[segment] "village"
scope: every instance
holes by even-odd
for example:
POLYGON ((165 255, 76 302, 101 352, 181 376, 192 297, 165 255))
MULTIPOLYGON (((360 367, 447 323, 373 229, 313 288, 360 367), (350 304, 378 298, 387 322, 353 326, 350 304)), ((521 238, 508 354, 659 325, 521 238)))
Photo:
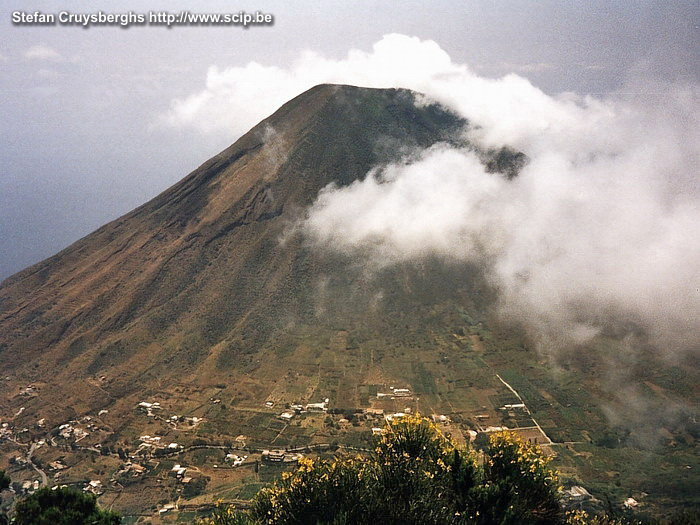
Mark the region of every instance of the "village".
MULTIPOLYGON (((150 499, 148 515, 164 519, 169 515, 209 508, 217 497, 244 508, 257 489, 275 479, 282 471, 292 469, 302 457, 322 457, 347 453, 369 453, 374 439, 381 435, 387 422, 418 412, 424 414, 426 406, 409 385, 374 385, 366 407, 340 408, 328 396, 301 402, 271 397, 256 406, 228 408, 219 394, 211 395, 201 404, 197 415, 173 410, 176 404, 165 397, 142 399, 134 402, 130 411, 134 418, 129 431, 115 435, 115 424, 119 421, 107 408, 48 427, 45 417, 18 429, 13 423, 25 412, 22 407, 0 423, 0 450, 15 449, 9 461, 14 493, 19 495, 32 493, 41 487, 71 486, 96 495, 106 505, 143 485, 158 496, 150 499), (240 433, 228 431, 229 435, 211 431, 222 412, 230 410, 248 415, 249 420, 240 433), (306 441, 294 437, 308 434, 306 441)), ((508 428, 513 429, 530 442, 543 445, 546 454, 555 454, 554 449, 561 444, 552 441, 533 417, 524 399, 501 376, 496 377, 503 387, 490 405, 482 405, 471 413, 429 413, 429 417, 447 435, 459 443, 475 446, 485 443, 483 436, 508 428)), ((585 488, 575 485, 566 495, 575 503, 593 499, 585 488)), ((19 397, 38 397, 41 391, 30 384, 20 392, 19 397)))

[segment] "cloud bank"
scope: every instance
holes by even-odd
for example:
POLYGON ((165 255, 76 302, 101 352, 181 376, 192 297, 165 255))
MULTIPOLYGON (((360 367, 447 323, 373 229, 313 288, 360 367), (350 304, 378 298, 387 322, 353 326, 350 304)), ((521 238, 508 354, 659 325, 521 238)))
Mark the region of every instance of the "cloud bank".
POLYGON ((700 198, 700 88, 690 85, 681 86, 647 82, 628 88, 638 96, 598 98, 573 94, 549 96, 515 73, 496 80, 477 76, 466 65, 455 63, 435 42, 399 35, 387 35, 368 52, 353 50, 342 60, 331 60, 309 51, 286 69, 251 63, 242 68, 210 69, 204 91, 173 103, 166 120, 173 125, 198 127, 201 131, 242 133, 289 99, 313 85, 327 81, 374 87, 403 87, 413 89, 465 116, 471 124, 468 139, 483 148, 509 145, 528 154, 529 162, 512 181, 487 172, 472 152, 439 145, 419 154, 420 159, 385 167, 346 188, 326 187, 300 227, 313 244, 351 254, 370 254, 371 265, 381 266, 437 254, 454 260, 483 263, 493 284, 500 292, 500 312, 524 324, 546 349, 584 343, 601 332, 612 331, 618 336, 633 334, 668 350, 667 355, 697 354, 700 346, 700 198))
POLYGON ((170 109, 161 119, 169 126, 193 128, 201 132, 215 134, 227 133, 236 137, 248 130, 293 97, 320 83, 337 83, 379 88, 401 87, 415 90, 460 112, 482 126, 482 142, 495 145, 504 142, 520 147, 525 139, 534 133, 546 130, 553 134, 572 124, 594 128, 598 123, 589 119, 599 115, 585 112, 579 105, 599 105, 599 100, 570 95, 554 99, 533 86, 526 78, 513 74, 497 79, 478 77, 466 65, 453 62, 449 55, 433 41, 391 33, 374 44, 371 51, 351 50, 344 59, 329 59, 316 52, 306 51, 287 68, 268 66, 253 62, 241 67, 220 68, 215 66, 209 68, 204 89, 187 97, 173 100, 170 109))
POLYGON ((228 133, 240 135, 272 113, 288 100, 314 86, 323 83, 339 83, 375 87, 407 87, 428 93, 431 81, 446 74, 457 75, 468 73, 466 66, 453 64, 449 56, 434 42, 396 34, 386 36, 374 45, 371 52, 352 50, 344 59, 332 60, 312 51, 306 51, 286 69, 252 62, 242 67, 219 68, 214 65, 208 69, 205 89, 185 98, 172 100, 170 111, 163 118, 167 124, 178 127, 191 127, 206 133, 228 133))
POLYGON ((617 153, 545 151, 535 156, 513 181, 487 172, 473 152, 439 145, 423 153, 421 160, 405 165, 393 165, 345 188, 328 187, 322 192, 301 227, 315 244, 347 253, 370 253, 370 264, 379 267, 436 254, 449 259, 484 264, 492 283, 499 289, 501 313, 524 324, 540 343, 556 350, 563 345, 580 345, 605 330, 645 331, 650 340, 676 351, 697 350, 700 297, 697 287, 700 270, 700 241, 696 232, 700 219, 697 196, 664 178, 681 179, 683 166, 669 164, 661 171, 652 160, 661 154, 653 134, 617 153))

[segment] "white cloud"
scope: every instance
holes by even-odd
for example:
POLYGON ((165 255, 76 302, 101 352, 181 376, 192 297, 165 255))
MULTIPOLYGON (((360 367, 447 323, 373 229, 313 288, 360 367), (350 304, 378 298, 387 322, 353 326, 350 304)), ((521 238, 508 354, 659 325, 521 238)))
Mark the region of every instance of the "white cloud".
POLYGON ((209 69, 204 90, 174 102, 165 119, 170 125, 192 127, 203 132, 241 134, 292 97, 319 83, 332 82, 374 87, 406 87, 423 93, 463 114, 472 124, 471 140, 485 147, 510 145, 528 154, 530 161, 519 177, 510 182, 486 172, 471 152, 439 147, 423 153, 421 161, 387 168, 379 182, 374 174, 344 189, 327 188, 319 197, 303 226, 307 235, 321 245, 348 252, 366 253, 370 245, 374 264, 387 264, 435 253, 465 261, 488 261, 490 277, 501 293, 501 311, 515 317, 552 345, 562 332, 566 343, 585 341, 612 322, 621 326, 642 325, 656 342, 667 348, 697 351, 700 335, 700 235, 696 235, 700 217, 700 90, 695 86, 645 85, 642 91, 630 85, 630 91, 655 93, 629 101, 566 94, 550 97, 520 75, 510 74, 498 79, 480 77, 463 64, 456 63, 434 42, 396 34, 383 37, 369 52, 354 50, 338 61, 307 51, 286 69, 252 62, 242 67, 209 69))
POLYGON ((28 60, 44 60, 58 62, 65 60, 60 53, 53 48, 45 45, 35 45, 26 50, 23 57, 28 60))
MULTIPOLYGON (((559 100, 549 97, 521 76, 509 74, 497 80, 476 76, 466 65, 455 63, 434 41, 390 33, 374 44, 371 52, 351 50, 344 59, 333 60, 311 51, 304 52, 288 69, 251 62, 245 66, 221 69, 215 66, 209 68, 204 89, 188 97, 174 100, 163 121, 176 127, 192 127, 206 133, 228 133, 235 136, 242 134, 290 99, 315 85, 323 83, 340 83, 371 87, 404 87, 423 93, 458 110, 484 129, 483 141, 495 143, 503 140, 517 146, 534 130, 551 129, 566 120, 577 119, 580 112, 579 100, 559 100)), ((595 122, 581 122, 580 125, 595 125, 595 122)))
POLYGON ((700 272, 700 188, 697 181, 700 167, 700 90, 693 88, 669 90, 662 104, 656 105, 607 101, 554 99, 532 93, 533 87, 514 78, 499 85, 510 93, 483 93, 474 101, 475 92, 463 89, 463 97, 471 99, 454 105, 470 109, 479 103, 497 105, 490 112, 502 114, 502 121, 472 134, 477 141, 486 136, 492 144, 500 139, 515 140, 531 158, 519 176, 511 181, 487 172, 472 152, 442 146, 434 147, 413 164, 389 166, 379 177, 375 173, 345 188, 326 187, 312 207, 302 228, 315 243, 348 253, 372 253, 371 263, 380 266, 436 253, 457 260, 487 263, 489 276, 500 292, 501 313, 524 323, 544 346, 582 343, 610 326, 644 327, 652 341, 674 352, 696 351, 700 342, 700 294, 697 289, 700 272), (539 102, 539 108, 530 109, 541 117, 531 126, 503 109, 519 98, 539 102))
POLYGON ((315 85, 323 83, 345 83, 370 87, 407 87, 428 92, 431 80, 447 75, 467 74, 466 67, 453 64, 447 54, 434 42, 392 33, 384 37, 374 45, 371 53, 353 49, 343 60, 332 60, 312 51, 304 52, 288 69, 251 62, 244 66, 221 69, 215 66, 209 67, 204 90, 185 98, 174 100, 164 120, 170 125, 193 127, 208 134, 226 132, 236 135, 243 133, 290 99, 315 85))

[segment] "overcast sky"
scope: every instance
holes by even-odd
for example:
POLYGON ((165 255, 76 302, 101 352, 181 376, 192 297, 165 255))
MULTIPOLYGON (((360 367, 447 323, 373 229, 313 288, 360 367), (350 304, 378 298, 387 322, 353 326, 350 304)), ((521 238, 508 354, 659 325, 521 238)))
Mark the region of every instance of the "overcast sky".
MULTIPOLYGON (((140 0, 132 2, 0 0, 0 280, 54 253, 108 221, 118 217, 162 191, 230 143, 279 104, 271 92, 268 104, 250 104, 240 116, 226 114, 227 120, 208 123, 200 105, 229 91, 216 90, 239 76, 250 81, 249 89, 266 95, 268 86, 252 84, 282 77, 310 51, 330 61, 348 61, 351 49, 369 54, 385 34, 397 33, 435 42, 455 64, 463 64, 479 76, 495 78, 514 72, 552 96, 565 92, 601 96, 622 91, 635 98, 660 89, 658 80, 691 85, 700 82, 700 4, 697 0, 648 2, 642 1, 413 1, 221 1, 191 2, 140 0), (134 27, 123 29, 115 27, 19 26, 11 24, 12 11, 55 13, 178 11, 182 9, 202 13, 256 11, 274 14, 272 27, 134 27)), ((293 85, 303 90, 303 81, 293 85)))

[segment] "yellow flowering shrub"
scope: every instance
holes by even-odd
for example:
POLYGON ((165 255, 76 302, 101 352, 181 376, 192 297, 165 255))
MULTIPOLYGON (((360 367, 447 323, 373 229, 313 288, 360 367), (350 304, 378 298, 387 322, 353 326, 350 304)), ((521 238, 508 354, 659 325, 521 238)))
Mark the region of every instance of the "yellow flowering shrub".
POLYGON ((547 524, 564 522, 556 490, 556 476, 539 449, 524 442, 512 433, 499 433, 492 437, 488 458, 481 465, 475 452, 457 446, 442 434, 436 425, 419 415, 411 415, 389 421, 374 445, 373 453, 367 457, 356 456, 333 461, 304 459, 294 472, 285 475, 271 487, 261 490, 255 500, 251 515, 255 523, 274 525, 311 524, 350 524, 370 520, 378 525, 407 524, 435 525, 473 523, 547 524))

